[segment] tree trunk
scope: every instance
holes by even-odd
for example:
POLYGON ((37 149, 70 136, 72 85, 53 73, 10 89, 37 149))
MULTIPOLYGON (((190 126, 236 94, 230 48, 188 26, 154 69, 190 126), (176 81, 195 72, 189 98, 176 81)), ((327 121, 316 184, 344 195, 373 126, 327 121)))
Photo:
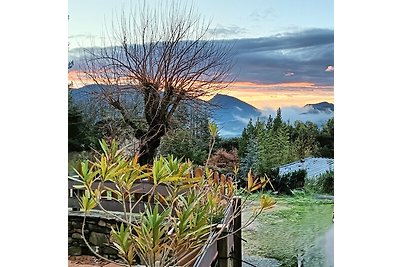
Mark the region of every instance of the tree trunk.
POLYGON ((165 123, 161 123, 156 126, 151 128, 155 130, 153 130, 149 131, 147 135, 142 139, 142 145, 139 152, 139 162, 141 165, 145 164, 152 163, 156 154, 157 149, 159 146, 161 142, 161 138, 165 135, 167 127, 166 122, 165 123))

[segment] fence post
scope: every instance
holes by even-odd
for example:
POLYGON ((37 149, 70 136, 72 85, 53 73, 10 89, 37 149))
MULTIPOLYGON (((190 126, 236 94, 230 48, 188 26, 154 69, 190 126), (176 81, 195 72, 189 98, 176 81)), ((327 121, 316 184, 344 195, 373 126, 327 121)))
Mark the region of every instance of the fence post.
POLYGON ((242 267, 242 233, 241 229, 242 225, 242 218, 241 211, 242 205, 240 196, 235 196, 233 199, 234 203, 234 207, 235 209, 233 215, 234 213, 233 231, 234 235, 233 236, 234 245, 233 256, 233 267, 242 267))
POLYGON ((227 225, 223 224, 219 224, 217 227, 217 231, 219 231, 223 229, 219 238, 217 241, 218 261, 218 267, 228 267, 228 261, 229 257, 228 252, 228 232, 227 225))

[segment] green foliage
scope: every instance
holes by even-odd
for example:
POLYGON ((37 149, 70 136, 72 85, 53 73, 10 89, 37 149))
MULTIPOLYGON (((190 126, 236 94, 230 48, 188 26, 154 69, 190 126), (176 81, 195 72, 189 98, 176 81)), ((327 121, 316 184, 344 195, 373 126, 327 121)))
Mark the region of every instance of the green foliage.
POLYGON ((209 121, 208 126, 211 138, 214 139, 216 139, 218 132, 217 128, 217 124, 214 122, 209 121))
POLYGON ((259 174, 265 173, 269 169, 278 167, 286 163, 293 161, 294 159, 293 155, 287 127, 283 123, 282 126, 278 128, 270 130, 265 133, 265 137, 261 139, 260 146, 258 154, 258 161, 256 165, 256 169, 259 174))
POLYGON ((295 121, 293 126, 290 131, 293 149, 294 154, 297 159, 301 159, 312 156, 317 154, 319 147, 319 145, 317 141, 317 137, 319 133, 318 127, 313 123, 309 121, 305 123, 299 121, 295 121))
POLYGON ((119 254, 124 261, 130 266, 134 264, 135 257, 136 253, 132 232, 132 227, 128 226, 127 228, 122 222, 121 226, 116 228, 112 228, 111 235, 111 239, 113 244, 115 248, 117 248, 119 254))
POLYGON ((314 179, 310 179, 306 181, 305 186, 306 191, 312 192, 314 193, 325 194, 334 195, 334 171, 327 171, 326 173, 322 174, 314 179))
POLYGON ((207 168, 209 161, 211 157, 212 152, 216 141, 216 139, 218 135, 218 130, 217 125, 215 122, 209 121, 208 126, 208 128, 210 136, 209 147, 208 156, 205 164, 205 168, 207 168))
POLYGON ((222 149, 226 150, 227 151, 239 150, 239 146, 240 138, 238 137, 226 138, 222 138, 218 136, 216 140, 215 146, 215 150, 222 149))
MULTIPOLYGON (((236 189, 231 178, 206 168, 204 172, 199 169, 193 170, 192 164, 189 160, 183 161, 172 156, 155 158, 152 165, 140 165, 138 156, 131 158, 124 155, 123 151, 114 139, 109 143, 102 139, 99 143, 102 150, 92 161, 83 160, 77 173, 82 185, 76 187, 85 189, 85 194, 80 197, 81 208, 86 214, 95 208, 101 209, 121 223, 120 226, 112 229, 111 238, 113 245, 118 251, 119 255, 128 266, 139 263, 134 261, 139 257, 140 263, 149 266, 182 266, 188 262, 195 260, 203 246, 210 237, 210 231, 216 224, 221 223, 236 189), (119 216, 104 209, 102 200, 106 196, 105 192, 111 192, 114 197, 124 208, 124 216, 119 216), (145 208, 139 217, 132 215, 133 210, 140 202, 145 208), (132 201, 136 193, 148 196, 146 202, 132 201), (136 185, 144 179, 150 187, 147 192, 140 191, 142 187, 136 185)), ((268 183, 264 178, 258 179, 249 174, 248 184, 244 192, 248 195, 252 192, 263 188, 268 183)), ((265 196, 260 199, 261 205, 257 212, 272 207, 277 202, 271 197, 265 196)), ((213 242, 217 241, 218 235, 211 235, 213 242)))
POLYGON ((305 183, 305 178, 307 174, 306 170, 301 169, 293 172, 282 175, 272 176, 271 181, 272 179, 272 184, 273 184, 276 191, 282 194, 292 194, 293 190, 303 188, 305 183))
POLYGON ((241 158, 240 163, 239 172, 239 176, 242 180, 246 180, 247 178, 247 174, 253 166, 257 163, 258 158, 258 149, 257 142, 254 138, 248 141, 248 144, 244 155, 245 156, 241 158))
POLYGON ((240 158, 244 157, 246 153, 246 152, 250 151, 248 149, 249 141, 254 139, 255 137, 255 129, 252 122, 252 119, 250 119, 247 125, 243 130, 241 137, 239 141, 239 147, 238 154, 240 158))
POLYGON ((276 131, 284 126, 284 123, 282 119, 281 110, 279 107, 277 110, 276 117, 273 119, 272 128, 273 131, 276 131))
POLYGON ((277 117, 273 121, 271 116, 267 123, 257 120, 254 126, 251 120, 243 132, 239 145, 240 150, 239 155, 242 155, 240 169, 241 167, 240 177, 245 180, 245 175, 251 167, 253 169, 256 175, 262 175, 270 169, 274 168, 291 161, 294 159, 290 139, 288 126, 282 121, 280 110, 277 111, 277 117))
POLYGON ((190 159, 194 164, 202 165, 207 159, 208 147, 208 143, 210 139, 210 134, 208 128, 208 114, 203 112, 195 112, 193 111, 189 112, 189 110, 183 106, 179 108, 175 117, 170 131, 162 138, 158 153, 164 156, 172 154, 179 158, 190 159))
POLYGON ((331 118, 326 122, 317 138, 318 141, 320 145, 319 155, 322 157, 334 158, 334 118, 331 118))
MULTIPOLYGON (((258 120, 254 123, 250 120, 238 142, 239 146, 240 167, 239 178, 246 181, 246 175, 250 168, 252 169, 257 176, 262 176, 271 170, 284 164, 312 156, 326 156, 333 157, 333 118, 327 121, 321 130, 318 129, 317 125, 309 121, 305 122, 297 121, 292 125, 283 121, 280 108, 278 110, 274 119, 271 115, 266 122, 258 120)), ((286 182, 281 183, 286 184, 286 182)))
POLYGON ((74 169, 80 169, 81 163, 83 160, 92 158, 93 157, 93 153, 86 151, 83 151, 79 152, 69 152, 68 155, 68 175, 74 175, 75 173, 74 169))
POLYGON ((196 138, 191 135, 190 131, 186 130, 178 130, 169 133, 163 137, 159 150, 161 155, 165 156, 171 154, 175 155, 176 157, 193 160, 194 163, 199 165, 204 163, 207 158, 207 152, 208 150, 207 141, 200 138, 196 138))
POLYGON ((94 126, 90 124, 88 120, 85 117, 82 111, 73 103, 71 99, 71 95, 69 93, 68 104, 68 152, 74 152, 72 151, 79 152, 85 150, 87 150, 96 143, 97 138, 98 139, 99 135, 94 126))
POLYGON ((279 168, 272 168, 274 169, 269 169, 265 172, 264 176, 266 180, 269 179, 270 183, 267 187, 268 189, 280 194, 293 195, 297 189, 303 189, 305 184, 306 170, 300 170, 290 173, 282 175, 279 175, 279 168))

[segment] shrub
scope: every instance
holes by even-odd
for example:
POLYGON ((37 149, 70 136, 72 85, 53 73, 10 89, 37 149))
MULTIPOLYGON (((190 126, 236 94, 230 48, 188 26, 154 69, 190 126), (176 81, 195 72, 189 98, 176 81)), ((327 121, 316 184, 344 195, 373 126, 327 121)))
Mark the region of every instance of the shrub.
POLYGON ((305 183, 305 178, 307 174, 306 170, 299 170, 289 173, 283 175, 279 175, 279 169, 273 169, 275 170, 270 170, 270 172, 272 183, 275 189, 278 193, 285 194, 292 194, 292 190, 303 188, 305 183))
MULTIPOLYGON (((85 194, 80 199, 81 209, 85 215, 95 208, 99 208, 112 216, 121 223, 117 227, 112 229, 112 246, 118 250, 119 256, 127 266, 132 266, 138 263, 136 259, 147 266, 189 266, 200 255, 202 247, 207 243, 215 242, 221 233, 211 231, 216 224, 220 222, 234 194, 235 190, 232 180, 207 168, 203 171, 199 169, 193 170, 190 160, 183 162, 171 156, 165 157, 160 156, 154 160, 153 165, 140 165, 136 156, 132 159, 123 155, 122 151, 114 140, 109 146, 103 139, 100 143, 103 152, 98 154, 93 161, 86 160, 82 162, 80 170, 76 170, 81 184, 78 188, 85 188, 85 194), (137 191, 137 182, 145 179, 151 182, 149 191, 143 194, 148 201, 144 204, 145 211, 140 213, 140 219, 131 214, 141 198, 136 202, 131 201, 137 191), (108 192, 112 192, 112 198, 123 206, 125 211, 122 217, 107 211, 102 205, 102 200, 108 192), (162 194, 157 190, 161 187, 167 190, 167 194, 162 194)), ((261 208, 257 210, 244 225, 248 225, 263 209, 272 207, 276 202, 269 196, 262 196, 260 200, 261 208)), ((267 181, 255 179, 249 172, 247 186, 245 192, 250 193, 263 187, 267 181)), ((94 254, 104 259, 92 249, 83 235, 83 240, 94 254)), ((85 232, 85 216, 81 232, 85 232)), ((228 220, 233 221, 234 215, 228 220)))
POLYGON ((233 172, 236 165, 237 167, 239 163, 238 155, 237 154, 237 150, 235 149, 229 152, 224 149, 218 149, 210 158, 209 162, 209 166, 214 169, 218 170, 218 171, 227 173, 228 172, 233 172))
POLYGON ((308 180, 306 183, 306 190, 311 192, 323 194, 327 194, 334 195, 334 171, 327 171, 326 173, 322 174, 319 176, 314 180, 308 180))

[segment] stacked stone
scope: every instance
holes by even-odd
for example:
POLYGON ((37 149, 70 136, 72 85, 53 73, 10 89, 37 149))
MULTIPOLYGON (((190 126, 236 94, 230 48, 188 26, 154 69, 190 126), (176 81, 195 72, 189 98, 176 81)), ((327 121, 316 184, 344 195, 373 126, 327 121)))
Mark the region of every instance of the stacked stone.
MULTIPOLYGON (((111 247, 110 237, 111 227, 116 225, 116 221, 112 219, 101 218, 94 216, 92 217, 87 217, 85 225, 84 234, 86 239, 89 243, 94 251, 103 256, 109 259, 118 259, 117 253, 118 254, 117 250, 111 247)), ((82 237, 82 231, 83 215, 69 215, 68 224, 68 255, 72 256, 89 255, 94 255, 91 251, 87 246, 82 237)))

